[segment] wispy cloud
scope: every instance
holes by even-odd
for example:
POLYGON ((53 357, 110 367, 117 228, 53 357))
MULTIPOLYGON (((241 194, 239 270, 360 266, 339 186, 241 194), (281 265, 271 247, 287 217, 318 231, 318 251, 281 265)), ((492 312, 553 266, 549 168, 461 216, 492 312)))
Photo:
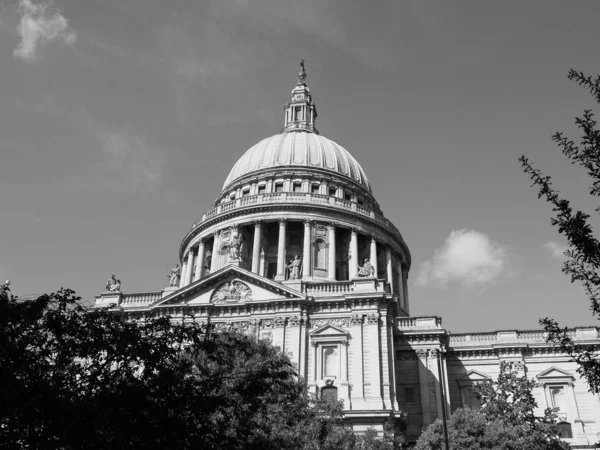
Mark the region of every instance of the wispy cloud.
POLYGON ((510 260, 509 247, 495 242, 487 235, 477 231, 464 229, 452 231, 442 246, 434 252, 433 257, 422 264, 415 284, 422 287, 430 286, 435 287, 444 287, 453 282, 459 283, 463 287, 467 289, 482 290, 497 282, 502 275, 507 273, 510 260))
POLYGON ((560 244, 554 241, 549 241, 545 243, 544 242, 544 247, 548 250, 553 258, 561 260, 565 258, 565 257, 564 253, 567 251, 568 247, 564 244, 560 244))
POLYGON ((35 5, 31 0, 19 0, 19 5, 18 9, 20 16, 20 20, 17 30, 21 38, 20 43, 13 53, 14 56, 23 60, 30 62, 36 61, 39 57, 38 50, 42 47, 55 40, 59 40, 69 45, 73 44, 76 38, 75 32, 69 27, 67 19, 56 9, 53 13, 50 10, 53 5, 50 3, 35 5))

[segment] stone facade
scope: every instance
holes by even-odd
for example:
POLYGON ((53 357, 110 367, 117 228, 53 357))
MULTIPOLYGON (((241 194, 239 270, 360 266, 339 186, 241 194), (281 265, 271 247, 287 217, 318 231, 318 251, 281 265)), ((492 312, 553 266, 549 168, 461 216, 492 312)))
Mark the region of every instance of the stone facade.
MULTIPOLYGON (((106 292, 96 297, 96 306, 110 306, 131 318, 168 314, 175 321, 193 320, 213 324, 217 329, 242 331, 270 341, 290 357, 314 394, 344 400, 346 418, 360 431, 372 426, 381 429, 386 420, 393 417, 412 441, 447 408, 448 413, 463 405, 478 407, 468 388, 479 380, 496 376, 500 360, 518 361, 529 376, 538 378, 542 386, 535 392, 541 408, 559 401, 564 420, 572 429, 572 444, 589 445, 600 431, 600 399, 588 393, 572 362, 545 343, 541 332, 501 332, 451 335, 436 317, 411 317, 407 283, 411 262, 410 252, 397 228, 383 215, 362 168, 344 148, 318 134, 315 124, 317 114, 303 66, 286 108, 282 133, 266 139, 248 150, 232 169, 212 208, 195 221, 179 247, 180 278, 171 276, 170 286, 160 291, 139 293, 106 292)), ((600 345, 597 328, 573 330, 577 339, 595 346, 600 345)))

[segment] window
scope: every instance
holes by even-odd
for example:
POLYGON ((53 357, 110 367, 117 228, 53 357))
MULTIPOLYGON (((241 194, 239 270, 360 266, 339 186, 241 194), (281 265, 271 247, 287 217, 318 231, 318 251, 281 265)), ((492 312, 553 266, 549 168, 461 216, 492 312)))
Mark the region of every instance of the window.
POLYGON ((244 189, 242 192, 242 197, 247 197, 249 195, 250 191, 249 189, 244 189))
POLYGON ((562 421, 564 422, 560 422, 557 424, 560 431, 560 437, 564 439, 572 439, 573 437, 572 428, 570 423, 566 422, 562 421))
POLYGON ((328 403, 333 405, 337 404, 338 398, 338 391, 336 387, 334 386, 326 386, 321 389, 321 399, 328 403))
POLYGON ((412 387, 408 387, 404 389, 404 396, 405 404, 415 404, 415 389, 412 387))
POLYGON ((302 190, 302 186, 301 182, 294 182, 293 185, 293 192, 301 192, 302 190))
POLYGON ((320 186, 317 184, 312 184, 311 187, 311 193, 314 194, 319 194, 320 192, 320 186))
POLYGON ((567 402, 565 390, 564 386, 548 386, 551 398, 552 408, 558 408, 559 412, 566 413, 568 409, 567 408, 567 402))
POLYGON ((261 331, 260 338, 262 340, 266 340, 270 342, 272 342, 272 332, 268 331, 261 331))
POLYGON ((235 193, 230 194, 230 197, 229 197, 231 201, 235 200, 235 193))
POLYGON ((258 192, 259 196, 260 194, 264 194, 266 191, 266 186, 264 185, 259 185, 258 188, 258 192))
POLYGON ((324 240, 319 239, 314 242, 314 268, 326 269, 326 246, 324 240))
POLYGON ((336 191, 338 190, 334 187, 329 187, 329 196, 334 197, 336 196, 336 191))
POLYGON ((275 186, 275 192, 283 192, 283 183, 276 183, 275 186))
POLYGON ((340 356, 338 346, 323 346, 322 349, 323 373, 323 377, 339 377, 340 360, 340 356))
POLYGON ((301 106, 296 106, 295 109, 295 119, 296 121, 301 120, 301 110, 302 110, 301 106))
POLYGON ((464 397, 465 401, 464 406, 475 411, 477 411, 481 409, 481 403, 480 401, 475 394, 475 393, 472 387, 467 387, 466 389, 465 387, 464 397))
POLYGON ((360 197, 358 197, 357 200, 358 205, 363 206, 364 202, 362 198, 360 197))
POLYGON ((347 201, 351 201, 351 194, 346 192, 345 194, 344 192, 344 199, 347 201))

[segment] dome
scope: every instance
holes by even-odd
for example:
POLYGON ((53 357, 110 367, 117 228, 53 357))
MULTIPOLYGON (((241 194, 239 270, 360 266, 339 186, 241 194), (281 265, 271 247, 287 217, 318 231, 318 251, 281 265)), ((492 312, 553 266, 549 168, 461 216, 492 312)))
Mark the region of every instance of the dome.
POLYGON ((350 178, 371 192, 370 185, 363 169, 349 152, 333 141, 315 133, 307 131, 286 132, 272 136, 261 141, 246 151, 233 167, 224 183, 223 190, 235 181, 249 174, 267 169, 283 167, 314 168, 333 172, 350 178))

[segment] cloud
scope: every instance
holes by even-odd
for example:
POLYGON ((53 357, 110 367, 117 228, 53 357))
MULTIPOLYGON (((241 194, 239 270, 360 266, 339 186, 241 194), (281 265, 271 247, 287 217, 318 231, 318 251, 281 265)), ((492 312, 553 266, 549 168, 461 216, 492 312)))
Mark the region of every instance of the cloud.
POLYGON ((488 235, 477 231, 463 229, 452 231, 441 248, 437 249, 431 259, 423 263, 416 280, 416 285, 423 287, 429 286, 436 287, 444 287, 453 282, 458 283, 467 289, 482 290, 497 282, 500 277, 508 272, 510 259, 509 248, 490 239, 488 235))
POLYGON ((102 141, 104 152, 108 158, 109 166, 126 177, 128 182, 133 190, 138 191, 154 191, 162 184, 163 178, 164 155, 160 152, 153 151, 149 148, 144 139, 126 132, 99 131, 98 135, 102 141))
POLYGON ((69 27, 67 19, 57 10, 52 14, 48 11, 52 3, 35 5, 31 0, 19 0, 19 12, 21 16, 17 30, 22 40, 12 54, 16 57, 31 62, 38 60, 38 55, 37 50, 42 47, 55 40, 60 40, 69 45, 73 44, 76 38, 75 32, 69 27))
POLYGON ((564 252, 568 250, 568 246, 560 244, 554 241, 549 241, 545 243, 544 242, 544 247, 549 251, 553 258, 555 258, 561 260, 565 258, 564 252))

